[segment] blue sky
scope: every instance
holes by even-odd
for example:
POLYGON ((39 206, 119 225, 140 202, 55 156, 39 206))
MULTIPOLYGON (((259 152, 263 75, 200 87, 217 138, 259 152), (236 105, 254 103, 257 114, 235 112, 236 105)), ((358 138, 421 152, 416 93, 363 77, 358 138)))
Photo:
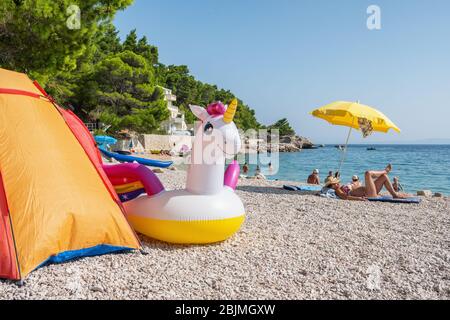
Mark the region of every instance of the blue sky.
POLYGON ((268 124, 286 116, 299 134, 310 137, 317 143, 336 143, 345 140, 347 128, 330 125, 307 114, 313 109, 337 100, 361 101, 382 111, 402 129, 402 133, 376 133, 364 141, 359 133, 352 135, 352 143, 393 142, 407 142, 438 138, 450 140, 450 1, 446 0, 370 0, 226 0, 135 0, 135 4, 117 15, 115 22, 123 37, 132 29, 136 28, 140 36, 146 35, 152 44, 159 46, 160 60, 166 64, 188 65, 192 74, 201 80, 232 91, 254 109, 260 122, 268 124), (369 31, 366 26, 367 8, 371 3, 381 7, 382 30, 369 31))

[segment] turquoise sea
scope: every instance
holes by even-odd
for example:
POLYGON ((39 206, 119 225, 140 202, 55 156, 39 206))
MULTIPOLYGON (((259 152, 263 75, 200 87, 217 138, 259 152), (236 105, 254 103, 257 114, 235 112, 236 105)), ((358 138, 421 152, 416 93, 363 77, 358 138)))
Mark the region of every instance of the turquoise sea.
MULTIPOLYGON (((382 170, 390 162, 394 167, 390 177, 399 176, 402 184, 408 192, 415 193, 419 190, 425 189, 450 195, 450 145, 349 145, 346 160, 341 171, 342 182, 348 182, 355 173, 364 179, 364 172, 370 169, 375 170, 382 170), (375 151, 367 151, 368 147, 375 147, 375 151)), ((262 154, 260 161, 262 173, 271 179, 305 182, 308 176, 314 168, 320 169, 321 181, 325 178, 330 170, 336 171, 338 167, 341 151, 332 145, 312 150, 303 150, 297 153, 288 153, 272 154, 272 162, 276 164, 275 158, 279 156, 279 169, 275 174, 271 174, 266 166, 267 162, 262 154)), ((250 174, 255 174, 256 164, 250 166, 250 174)), ((244 159, 239 158, 242 164, 244 159)))

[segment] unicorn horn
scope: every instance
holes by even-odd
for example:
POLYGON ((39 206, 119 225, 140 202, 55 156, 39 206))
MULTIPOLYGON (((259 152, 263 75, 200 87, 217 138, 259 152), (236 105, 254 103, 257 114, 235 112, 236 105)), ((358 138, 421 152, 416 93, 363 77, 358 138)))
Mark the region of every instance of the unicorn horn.
POLYGON ((229 105, 223 117, 223 121, 226 123, 230 123, 232 122, 235 115, 237 109, 238 103, 237 99, 235 97, 229 105))

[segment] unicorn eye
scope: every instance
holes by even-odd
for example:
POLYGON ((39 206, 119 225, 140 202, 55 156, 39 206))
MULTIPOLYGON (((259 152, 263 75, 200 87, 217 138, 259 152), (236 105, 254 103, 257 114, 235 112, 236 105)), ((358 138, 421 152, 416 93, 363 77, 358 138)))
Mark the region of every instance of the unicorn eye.
POLYGON ((205 125, 204 129, 204 133, 208 134, 212 133, 213 129, 214 129, 213 125, 209 122, 205 125))

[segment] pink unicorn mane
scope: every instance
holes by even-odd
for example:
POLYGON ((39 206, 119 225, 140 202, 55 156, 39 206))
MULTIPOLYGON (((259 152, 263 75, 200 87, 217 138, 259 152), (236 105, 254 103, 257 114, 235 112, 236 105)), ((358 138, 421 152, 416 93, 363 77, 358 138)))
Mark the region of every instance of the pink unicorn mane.
POLYGON ((207 110, 208 114, 215 117, 217 116, 224 115, 224 114, 226 111, 226 109, 222 102, 218 101, 220 102, 215 102, 208 105, 207 110))

